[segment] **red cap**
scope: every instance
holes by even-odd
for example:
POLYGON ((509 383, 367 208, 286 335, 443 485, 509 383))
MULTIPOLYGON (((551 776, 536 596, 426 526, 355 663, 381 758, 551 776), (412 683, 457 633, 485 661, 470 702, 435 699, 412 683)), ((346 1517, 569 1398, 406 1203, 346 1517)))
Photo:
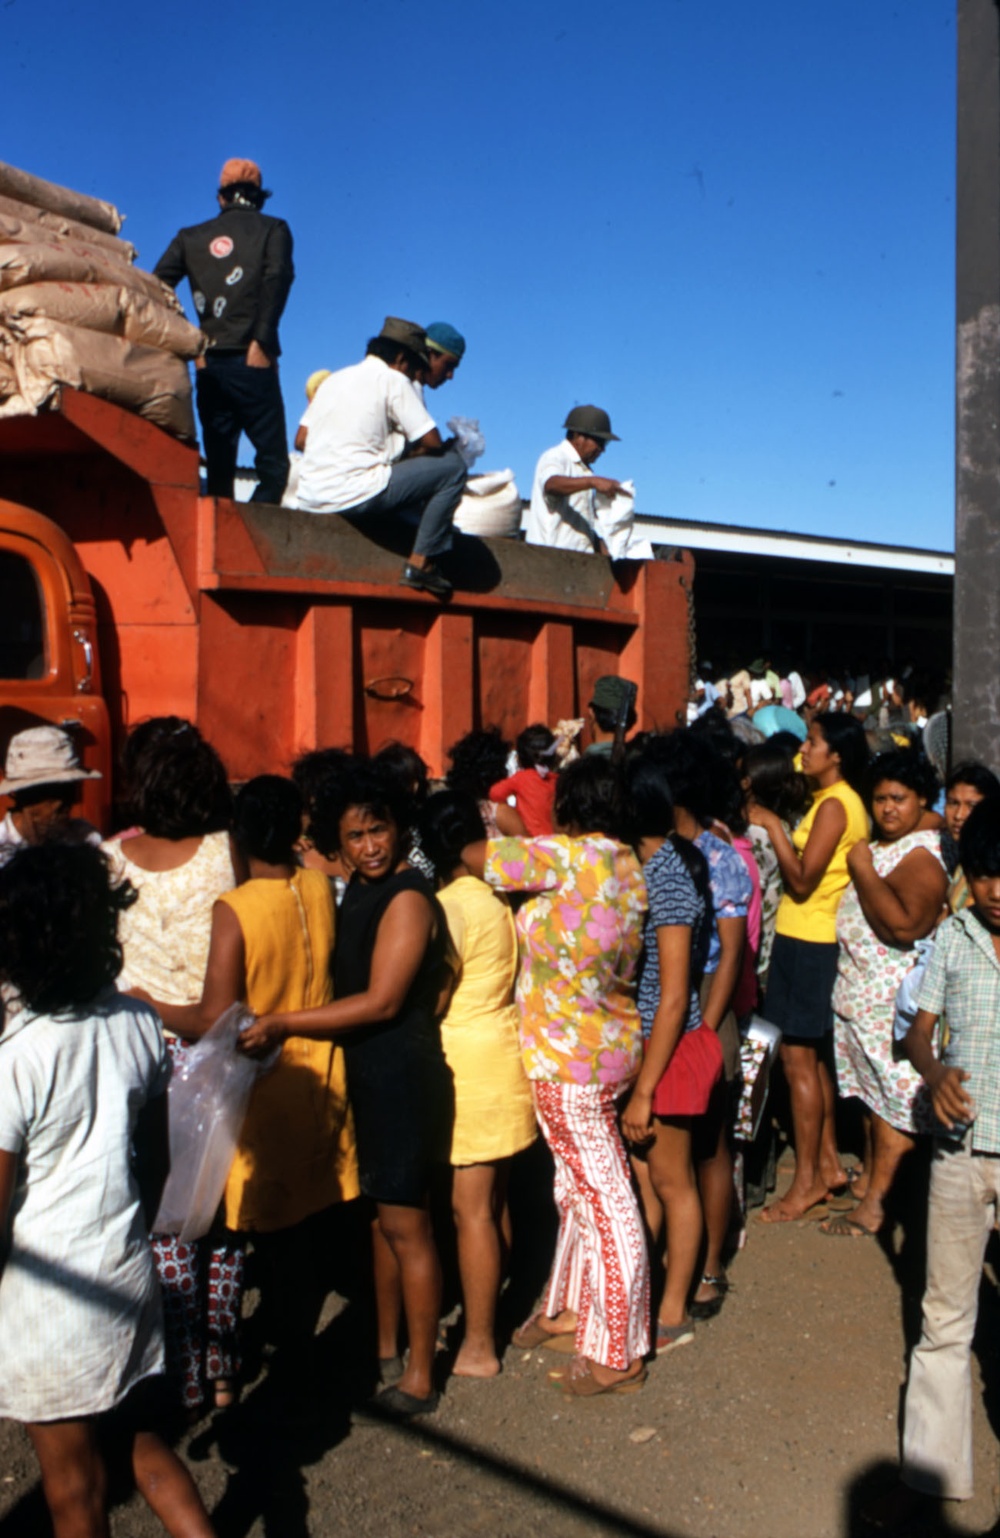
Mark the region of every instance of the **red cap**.
POLYGON ((247 183, 260 187, 262 183, 262 174, 258 165, 249 159, 232 158, 225 162, 221 172, 219 185, 220 189, 233 184, 247 183))

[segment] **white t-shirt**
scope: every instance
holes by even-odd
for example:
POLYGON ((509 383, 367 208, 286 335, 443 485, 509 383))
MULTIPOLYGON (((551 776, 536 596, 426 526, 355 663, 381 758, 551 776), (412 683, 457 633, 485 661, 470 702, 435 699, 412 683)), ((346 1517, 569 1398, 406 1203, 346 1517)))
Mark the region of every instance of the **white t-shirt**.
POLYGON ((392 462, 399 452, 397 433, 410 442, 419 440, 436 427, 407 376, 371 355, 359 364, 337 371, 322 383, 300 421, 308 433, 299 478, 297 502, 298 508, 317 513, 347 511, 382 493, 389 481, 392 462))
POLYGON ((787 674, 787 680, 791 686, 792 696, 792 708, 797 710, 804 704, 806 697, 806 691, 799 672, 793 669, 787 674))
POLYGON ((76 1017, 55 1018, 22 1012, 0 1036, 0 1149, 20 1156, 13 1200, 10 1245, 0 1284, 0 1416, 29 1422, 89 1416, 112 1409, 139 1380, 164 1370, 163 1325, 155 1268, 131 1158, 133 1133, 141 1106, 165 1089, 170 1065, 157 1014, 151 1007, 108 989, 76 1017))
POLYGON ((524 526, 527 543, 594 554, 596 547, 592 532, 595 524, 594 492, 588 488, 570 496, 547 496, 543 488, 550 477, 588 477, 595 472, 580 459, 575 448, 565 439, 541 455, 536 467, 529 509, 526 515, 524 526))

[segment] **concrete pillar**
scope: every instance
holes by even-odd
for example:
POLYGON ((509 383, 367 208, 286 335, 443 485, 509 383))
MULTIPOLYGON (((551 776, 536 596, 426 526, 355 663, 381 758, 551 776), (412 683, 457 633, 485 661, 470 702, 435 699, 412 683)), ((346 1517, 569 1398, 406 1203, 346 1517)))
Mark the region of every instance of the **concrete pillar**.
POLYGON ((976 756, 995 766, 1000 764, 1000 15, 996 0, 958 0, 957 270, 956 275, 956 565, 954 623, 955 758, 976 756))

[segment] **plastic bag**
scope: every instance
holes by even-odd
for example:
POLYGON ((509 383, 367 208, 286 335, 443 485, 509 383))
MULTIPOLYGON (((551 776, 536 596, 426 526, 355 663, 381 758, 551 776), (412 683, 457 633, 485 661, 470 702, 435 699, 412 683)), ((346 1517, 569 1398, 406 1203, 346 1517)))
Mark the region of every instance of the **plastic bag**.
POLYGON ((916 999, 928 964, 934 952, 935 942, 932 937, 916 941, 914 948, 915 954, 914 964, 902 980, 897 991, 894 1010, 893 1031, 894 1040, 899 1043, 904 1039, 913 1023, 918 1009, 916 999))
POLYGON ((754 1013, 743 1030, 740 1050, 742 1081, 741 1094, 736 1116, 735 1133, 737 1138, 751 1143, 759 1132, 767 1099, 771 1072, 782 1038, 781 1029, 754 1013))
POLYGON ((469 469, 485 451, 485 439, 480 430, 478 419, 468 419, 456 415, 448 421, 447 427, 455 436, 458 441, 458 451, 469 469))
POLYGON ((253 1022, 254 1016, 241 1004, 232 1004, 178 1065, 168 1084, 170 1170, 152 1228, 153 1233, 175 1234, 187 1242, 207 1234, 216 1216, 235 1154, 252 1087, 259 1076, 273 1067, 281 1048, 266 1059, 256 1060, 238 1053, 236 1045, 239 1034, 253 1022))

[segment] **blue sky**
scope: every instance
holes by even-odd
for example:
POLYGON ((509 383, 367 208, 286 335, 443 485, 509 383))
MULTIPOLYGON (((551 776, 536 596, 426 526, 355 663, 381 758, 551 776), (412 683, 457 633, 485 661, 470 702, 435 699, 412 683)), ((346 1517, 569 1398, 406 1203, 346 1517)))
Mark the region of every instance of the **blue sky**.
POLYGON ((605 405, 621 438, 601 463, 606 474, 635 477, 640 508, 661 514, 950 548, 953 528, 954 0, 796 0, 751 7, 733 0, 472 4, 446 0, 310 3, 219 0, 175 19, 111 0, 97 10, 64 0, 56 10, 11 0, 0 8, 0 46, 5 62, 5 160, 118 203, 145 266, 152 266, 178 226, 211 216, 219 166, 229 154, 257 158, 275 195, 268 208, 292 224, 298 274, 283 326, 283 391, 294 422, 310 371, 355 362, 387 313, 457 324, 470 348, 454 382, 429 399, 435 416, 478 416, 488 443, 481 469, 512 467, 527 493, 536 456, 560 437, 564 415, 575 402, 605 405))

